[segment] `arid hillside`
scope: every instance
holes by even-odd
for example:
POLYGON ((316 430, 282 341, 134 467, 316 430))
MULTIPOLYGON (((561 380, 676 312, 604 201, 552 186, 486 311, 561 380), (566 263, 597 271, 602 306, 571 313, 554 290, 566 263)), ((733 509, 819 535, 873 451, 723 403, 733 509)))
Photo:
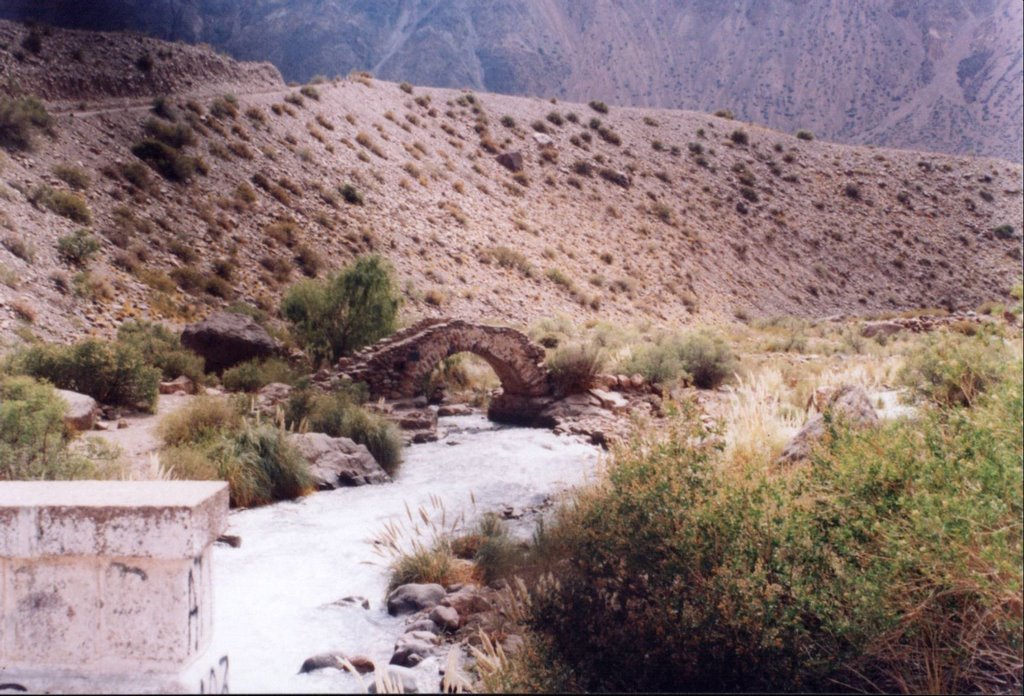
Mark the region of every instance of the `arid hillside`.
POLYGON ((242 3, 219 0, 95 0, 11 0, 0 5, 0 16, 92 29, 134 29, 169 39, 208 43, 240 59, 272 61, 288 80, 307 81, 315 75, 345 75, 351 70, 368 70, 381 79, 586 102, 598 98, 611 104, 713 111, 729 107, 737 116, 789 132, 805 127, 827 140, 1021 160, 1024 138, 1024 5, 1018 0, 818 0, 756 0, 672 2, 668 0, 489 0, 347 0, 325 3, 315 0, 260 0, 242 3))
POLYGON ((0 325, 4 334, 62 339, 111 330, 124 318, 140 316, 183 321, 222 305, 243 301, 273 313, 283 289, 306 275, 322 274, 372 250, 393 261, 405 290, 408 316, 448 315, 513 323, 554 315, 659 323, 784 314, 819 316, 933 306, 973 308, 983 301, 1002 298, 1021 273, 1022 167, 1009 162, 830 144, 696 112, 611 107, 388 83, 362 75, 290 89, 266 66, 239 64, 203 49, 122 35, 53 31, 34 40, 26 28, 0 21, 0 64, 8 107, 30 93, 42 94, 53 122, 27 126, 32 144, 7 141, 0 162, 0 325))

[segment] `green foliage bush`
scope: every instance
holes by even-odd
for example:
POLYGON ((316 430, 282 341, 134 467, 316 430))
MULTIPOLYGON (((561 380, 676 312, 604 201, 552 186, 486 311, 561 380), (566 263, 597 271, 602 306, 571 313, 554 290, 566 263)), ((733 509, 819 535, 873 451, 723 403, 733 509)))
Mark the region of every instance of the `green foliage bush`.
POLYGON ((192 178, 197 170, 197 163, 196 159, 187 155, 159 140, 152 138, 147 138, 133 145, 131 150, 133 154, 144 162, 166 179, 176 182, 185 182, 192 178))
POLYGON ((318 363, 334 360, 395 331, 400 298, 393 279, 393 271, 389 263, 375 255, 360 258, 338 273, 323 279, 301 281, 289 289, 282 301, 281 313, 291 324, 294 335, 318 363))
POLYGON ((1009 360, 1009 352, 998 337, 982 335, 972 337, 954 333, 946 333, 941 335, 930 337, 926 343, 910 353, 898 377, 899 381, 921 397, 940 406, 970 406, 985 390, 1005 376, 1009 360))
POLYGON ((588 343, 577 342, 559 346, 549 355, 546 361, 556 393, 564 396, 585 391, 593 386, 594 380, 601 370, 605 361, 604 353, 599 347, 588 343))
POLYGON ((0 481, 23 480, 51 480, 88 477, 92 472, 92 467, 85 458, 69 455, 66 448, 67 435, 63 420, 65 405, 52 386, 24 376, 0 377, 0 481))
POLYGON ((616 453, 605 484, 582 495, 543 535, 535 556, 556 560, 545 567, 555 576, 534 588, 533 626, 550 639, 560 659, 593 691, 783 691, 851 689, 910 693, 1015 691, 1020 683, 1019 653, 1023 638, 1020 605, 1024 435, 1020 363, 1011 381, 995 385, 969 409, 934 409, 915 422, 900 421, 870 431, 844 430, 832 425, 823 446, 808 465, 781 472, 768 467, 738 471, 722 465, 712 444, 704 444, 694 414, 684 414, 671 438, 639 439, 616 453))
POLYGON ((241 363, 224 371, 221 377, 221 381, 224 387, 232 391, 255 392, 268 384, 276 382, 290 384, 294 382, 296 378, 295 372, 286 361, 275 358, 261 360, 254 359, 241 363))
POLYGON ((159 425, 159 434, 164 443, 169 446, 176 446, 208 442, 220 436, 237 433, 243 425, 242 414, 227 399, 204 396, 196 399, 186 407, 171 413, 162 418, 159 425))
POLYGON ((54 176, 63 181, 74 190, 83 191, 89 188, 91 184, 91 179, 86 171, 79 167, 70 165, 56 165, 53 170, 54 176))
POLYGON ((145 357, 149 364, 159 369, 164 380, 172 380, 180 376, 186 376, 198 385, 206 380, 203 358, 182 346, 180 342, 180 335, 159 323, 142 320, 133 320, 124 323, 119 327, 117 335, 118 341, 134 348, 145 357))
POLYGON ((31 150, 34 145, 34 136, 37 131, 52 132, 53 124, 53 119, 47 111, 43 103, 33 97, 0 99, 0 146, 12 150, 31 150))
POLYGON ((313 486, 307 463, 287 441, 285 432, 272 426, 243 424, 237 427, 230 423, 218 423, 216 415, 210 423, 210 431, 198 427, 195 431, 199 439, 169 447, 161 453, 162 463, 176 478, 190 480, 224 480, 228 482, 231 505, 235 507, 250 507, 296 498, 311 491, 313 486))
POLYGON ((56 387, 86 394, 104 404, 142 408, 151 411, 155 408, 161 372, 148 364, 145 357, 135 347, 122 343, 88 339, 72 345, 39 345, 28 348, 14 357, 13 363, 15 371, 51 382, 56 387))
POLYGON ((716 335, 706 332, 698 332, 691 334, 665 336, 653 344, 640 348, 622 365, 625 372, 642 374, 651 383, 668 384, 676 380, 682 380, 704 389, 715 388, 732 375, 736 367, 736 359, 727 343, 716 335))

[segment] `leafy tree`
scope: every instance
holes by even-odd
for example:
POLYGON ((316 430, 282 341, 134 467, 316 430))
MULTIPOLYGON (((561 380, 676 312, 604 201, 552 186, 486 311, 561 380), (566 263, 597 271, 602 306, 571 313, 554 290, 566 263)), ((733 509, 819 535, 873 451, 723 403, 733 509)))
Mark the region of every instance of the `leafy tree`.
POLYGON ((362 257, 336 274, 324 279, 302 281, 291 287, 282 301, 281 314, 291 323, 294 335, 317 362, 331 361, 392 333, 395 329, 400 297, 396 289, 390 264, 377 255, 362 257))

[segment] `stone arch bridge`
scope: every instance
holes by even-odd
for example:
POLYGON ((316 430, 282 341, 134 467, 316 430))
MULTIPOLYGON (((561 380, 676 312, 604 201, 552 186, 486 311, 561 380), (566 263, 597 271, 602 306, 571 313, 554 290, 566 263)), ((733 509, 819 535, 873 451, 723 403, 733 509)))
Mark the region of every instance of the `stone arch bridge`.
POLYGON ((550 400, 551 392, 549 373, 543 363, 545 351, 522 333, 511 328, 490 326, 449 319, 426 319, 338 361, 338 369, 353 380, 366 383, 372 398, 401 399, 414 397, 427 376, 446 358, 461 352, 470 352, 482 358, 492 367, 502 384, 502 393, 492 399, 489 415, 492 419, 515 422, 531 422, 550 400))

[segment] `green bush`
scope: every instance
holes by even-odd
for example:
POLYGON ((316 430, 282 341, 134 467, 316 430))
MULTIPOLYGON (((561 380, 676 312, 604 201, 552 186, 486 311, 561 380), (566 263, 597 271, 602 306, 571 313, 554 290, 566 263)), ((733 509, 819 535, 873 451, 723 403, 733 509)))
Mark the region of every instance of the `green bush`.
POLYGON ((594 100, 589 102, 589 106, 595 111, 602 114, 609 114, 609 107, 605 103, 601 101, 594 100))
POLYGON ((563 396, 583 392, 592 387, 595 379, 604 365, 605 357, 601 349, 592 344, 580 343, 572 343, 557 348, 547 357, 546 364, 550 372, 553 386, 556 392, 563 396))
POLYGON ((165 416, 160 421, 158 430, 164 444, 170 446, 193 445, 209 441, 223 435, 229 435, 239 432, 243 424, 242 414, 226 399, 203 396, 198 398, 187 406, 165 416))
POLYGON ((281 313, 291 324, 294 335, 317 362, 334 361, 338 358, 394 332, 400 300, 393 278, 391 265, 376 255, 360 258, 340 272, 323 279, 301 281, 288 290, 282 302, 281 313))
POLYGON ((53 168, 53 175, 63 181, 73 189, 81 191, 88 189, 91 184, 91 180, 87 172, 79 167, 68 165, 58 165, 53 168))
POLYGON ((273 358, 263 360, 253 359, 239 364, 224 371, 221 377, 221 382, 225 388, 232 391, 255 392, 268 384, 276 382, 290 384, 294 382, 296 378, 295 372, 284 360, 273 358))
POLYGON ((160 454, 162 462, 175 478, 190 480, 226 480, 229 485, 230 504, 235 507, 250 507, 296 498, 311 491, 313 487, 307 461, 288 443, 284 431, 268 425, 259 426, 243 425, 232 432, 229 425, 225 425, 226 430, 207 440, 169 447, 160 454))
POLYGON ((795 137, 802 140, 809 141, 814 139, 813 133, 807 130, 801 130, 796 131, 795 137))
POLYGON ((727 343, 716 335, 706 332, 699 332, 686 335, 671 335, 662 337, 655 343, 638 349, 623 365, 625 372, 642 374, 649 382, 660 384, 668 384, 676 380, 682 380, 704 389, 717 387, 736 371, 736 359, 727 343))
POLYGON ((151 118, 145 123, 144 130, 150 137, 174 149, 178 149, 196 144, 196 136, 191 127, 186 124, 178 123, 171 123, 151 118))
POLYGON ((93 472, 89 462, 83 458, 69 455, 65 448, 67 437, 63 419, 65 404, 51 386, 28 377, 0 377, 0 481, 23 480, 51 480, 87 477, 93 472))
POLYGON ((77 266, 85 266, 88 262, 100 249, 100 242, 85 229, 80 229, 71 234, 58 238, 57 247, 58 254, 64 261, 77 266))
POLYGON ((970 406, 988 387, 997 382, 1005 375, 1009 358, 1008 351, 999 338, 988 336, 971 337, 953 333, 930 337, 926 343, 911 352, 898 376, 900 383, 908 387, 919 396, 940 406, 970 406))
POLYGON ((90 224, 92 219, 90 210, 82 197, 72 192, 54 189, 48 185, 43 184, 36 187, 28 197, 35 207, 44 208, 61 216, 82 224, 90 224))
POLYGON ((88 339, 72 345, 40 345, 29 348, 15 356, 13 363, 16 371, 51 382, 56 387, 87 394, 103 404, 136 407, 151 411, 155 408, 161 372, 149 365, 143 355, 133 346, 94 339, 88 339))
POLYGON ((180 335, 161 324, 142 320, 133 320, 123 323, 118 330, 117 337, 119 342, 133 347, 143 355, 149 364, 159 369, 164 380, 172 380, 180 376, 186 376, 198 385, 205 381, 204 361, 202 357, 183 347, 180 342, 180 335))
POLYGON ((445 542, 431 548, 418 546, 410 552, 400 555, 390 566, 391 574, 389 580, 388 593, 403 584, 416 583, 436 583, 448 586, 454 581, 455 565, 453 556, 450 548, 445 542))
POLYGON ((1016 691, 1022 679, 1018 657, 1023 636, 1020 609, 1022 513, 1022 389, 1019 362, 1012 382, 997 385, 971 409, 933 410, 916 422, 899 421, 871 431, 843 430, 829 423, 830 433, 810 465, 780 472, 768 466, 740 473, 721 464, 712 445, 701 445, 704 434, 686 413, 672 436, 638 440, 617 452, 605 485, 585 493, 547 529, 535 554, 548 559, 554 582, 539 583, 533 599, 534 629, 550 636, 560 659, 594 691, 782 691, 851 689, 911 693, 1016 691))
POLYGON ((52 132, 53 119, 39 100, 33 97, 9 98, 0 99, 0 146, 13 150, 31 150, 34 144, 34 135, 36 131, 52 132))

